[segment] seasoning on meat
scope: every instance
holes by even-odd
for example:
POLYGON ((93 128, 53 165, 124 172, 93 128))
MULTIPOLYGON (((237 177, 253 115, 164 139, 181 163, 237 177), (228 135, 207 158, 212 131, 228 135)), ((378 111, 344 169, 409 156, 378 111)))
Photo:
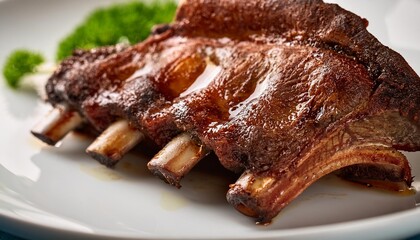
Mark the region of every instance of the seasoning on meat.
MULTIPOLYGON (((367 21, 333 4, 326 4, 319 0, 265 0, 251 1, 229 0, 185 0, 180 4, 175 21, 171 25, 158 26, 148 39, 131 47, 110 47, 87 51, 79 51, 63 62, 47 83, 48 102, 57 107, 64 106, 77 114, 96 131, 104 132, 88 151, 92 156, 111 167, 144 136, 165 148, 148 164, 150 170, 169 183, 179 187, 181 178, 203 157, 210 151, 214 152, 224 167, 243 174, 227 193, 227 200, 239 211, 264 223, 270 222, 281 210, 311 184, 326 174, 343 168, 346 177, 397 182, 410 186, 412 179, 408 162, 398 150, 420 151, 420 79, 399 54, 384 46, 366 30, 367 21), (106 138, 111 130, 113 139, 118 139, 120 148, 108 151, 106 138)), ((41 131, 34 131, 38 137, 46 134, 41 131)))

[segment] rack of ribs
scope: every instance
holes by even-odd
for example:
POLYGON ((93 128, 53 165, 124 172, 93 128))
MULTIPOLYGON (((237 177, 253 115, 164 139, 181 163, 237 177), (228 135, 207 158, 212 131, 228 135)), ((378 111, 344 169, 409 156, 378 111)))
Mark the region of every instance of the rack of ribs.
POLYGON ((131 149, 144 139, 150 139, 163 149, 147 164, 150 170, 168 183, 178 187, 182 178, 208 153, 213 152, 224 167, 241 175, 237 182, 228 186, 227 199, 238 211, 266 224, 304 190, 322 176, 335 171, 343 177, 363 182, 370 181, 394 182, 409 187, 412 181, 411 170, 406 158, 397 150, 420 151, 420 79, 400 55, 382 44, 366 30, 368 21, 333 4, 327 4, 319 0, 260 0, 256 1, 224 0, 187 0, 180 3, 175 20, 171 24, 156 26, 148 39, 133 46, 110 46, 87 51, 75 51, 74 55, 63 61, 46 85, 48 101, 55 108, 31 133, 53 146, 69 132, 83 124, 95 130, 100 136, 87 148, 87 153, 105 165, 112 167, 131 149))

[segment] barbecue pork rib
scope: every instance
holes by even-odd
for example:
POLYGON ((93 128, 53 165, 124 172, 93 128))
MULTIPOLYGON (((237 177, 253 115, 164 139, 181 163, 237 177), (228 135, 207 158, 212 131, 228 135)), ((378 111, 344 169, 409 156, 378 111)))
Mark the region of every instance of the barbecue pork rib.
POLYGON ((384 46, 366 30, 368 21, 333 4, 326 4, 319 0, 265 0, 251 1, 229 0, 187 0, 180 3, 175 21, 169 25, 156 26, 148 40, 129 47, 116 46, 76 52, 73 56, 65 60, 47 83, 48 102, 57 107, 56 114, 65 116, 52 121, 60 126, 64 122, 68 130, 51 140, 49 134, 52 124, 38 128, 32 132, 45 141, 53 144, 81 122, 85 122, 99 133, 105 131, 87 152, 107 166, 112 166, 141 139, 148 138, 164 148, 148 165, 151 171, 169 183, 179 187, 181 178, 203 157, 211 150, 215 153, 223 166, 242 175, 228 190, 227 199, 237 210, 264 223, 270 222, 285 206, 316 180, 329 173, 341 169, 344 176, 362 181, 369 180, 401 182, 410 187, 412 179, 408 162, 398 150, 420 151, 420 79, 399 54, 384 46), (79 116, 81 120, 67 126, 68 114, 79 116))

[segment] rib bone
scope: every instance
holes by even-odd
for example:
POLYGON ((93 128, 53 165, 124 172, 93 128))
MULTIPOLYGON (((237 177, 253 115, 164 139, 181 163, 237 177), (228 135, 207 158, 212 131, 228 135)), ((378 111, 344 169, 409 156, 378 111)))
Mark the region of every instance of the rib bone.
POLYGON ((323 176, 347 166, 353 166, 357 165, 364 166, 368 165, 379 168, 383 174, 376 176, 366 176, 374 180, 393 182, 406 187, 411 184, 411 174, 409 170, 408 163, 404 155, 394 149, 382 146, 361 146, 342 151, 336 154, 332 157, 324 160, 315 158, 307 159, 294 171, 285 171, 284 174, 278 174, 267 172, 253 173, 249 171, 244 172, 234 185, 232 184, 227 194, 227 200, 240 212, 244 214, 258 219, 259 223, 269 223, 273 217, 277 215, 285 206, 311 184, 323 176))
POLYGON ((149 170, 155 175, 159 177, 166 182, 179 188, 181 187, 180 180, 205 156, 210 152, 202 145, 196 143, 188 133, 182 133, 169 142, 148 164, 149 170))
POLYGON ((37 124, 31 131, 32 134, 44 142, 50 145, 55 145, 71 131, 80 125, 83 121, 80 115, 76 112, 71 110, 66 106, 57 106, 46 115, 44 119, 37 124))
POLYGON ((95 159, 101 163, 109 167, 113 166, 129 151, 141 141, 144 139, 143 133, 136 129, 132 128, 126 120, 119 120, 110 125, 87 149, 86 152, 95 159))

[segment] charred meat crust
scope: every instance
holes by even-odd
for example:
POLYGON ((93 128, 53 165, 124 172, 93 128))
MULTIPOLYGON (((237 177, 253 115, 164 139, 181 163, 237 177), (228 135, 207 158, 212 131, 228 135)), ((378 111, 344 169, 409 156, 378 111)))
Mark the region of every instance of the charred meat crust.
MULTIPOLYGON (((266 0, 244 2, 239 0, 185 0, 180 6, 174 23, 156 28, 147 40, 131 47, 111 47, 81 52, 64 61, 47 83, 48 101, 54 105, 65 103, 77 111, 98 131, 102 131, 117 119, 124 119, 162 147, 180 133, 187 132, 196 140, 215 153, 224 167, 237 172, 245 171, 249 174, 278 181, 275 192, 279 194, 288 181, 283 176, 308 170, 314 165, 336 171, 332 166, 346 167, 355 164, 362 164, 346 171, 366 169, 363 164, 390 164, 394 167, 383 167, 370 177, 403 181, 410 185, 411 177, 406 159, 394 150, 420 151, 420 79, 400 55, 382 44, 366 30, 367 21, 335 5, 316 0, 288 0, 284 1, 266 0), (329 161, 354 146, 370 145, 386 147, 383 162, 378 162, 372 149, 355 149, 351 158, 341 165, 329 161), (394 175, 396 170, 400 170, 401 176, 394 175), (360 159, 361 155, 366 156, 366 161, 360 159)), ((290 193, 287 197, 267 196, 271 200, 250 198, 235 184, 228 195, 229 201, 243 213, 268 221, 313 181, 300 178, 301 184, 299 188, 290 187, 290 193)))
POLYGON ((252 1, 239 5, 237 1, 222 0, 218 1, 200 0, 198 1, 186 1, 178 11, 177 17, 179 32, 187 36, 208 36, 217 38, 224 37, 241 40, 259 42, 274 42, 316 46, 325 49, 331 49, 356 60, 365 66, 378 92, 372 100, 372 108, 378 111, 385 107, 383 103, 387 104, 386 108, 400 109, 402 114, 412 120, 418 122, 420 115, 419 107, 420 101, 420 89, 417 75, 414 71, 399 54, 383 45, 372 35, 366 29, 368 21, 334 4, 325 4, 322 0, 252 1), (384 83, 383 87, 379 86, 384 83))

